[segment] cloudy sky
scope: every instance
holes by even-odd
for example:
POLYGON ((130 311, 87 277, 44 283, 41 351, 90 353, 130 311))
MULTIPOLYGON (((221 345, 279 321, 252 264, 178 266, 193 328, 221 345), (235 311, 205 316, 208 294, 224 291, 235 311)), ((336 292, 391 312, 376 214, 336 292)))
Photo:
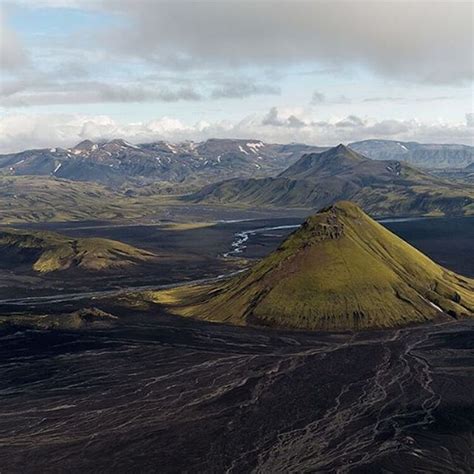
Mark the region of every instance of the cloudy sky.
POLYGON ((1 82, 0 87, 0 153, 33 147, 70 146, 85 138, 98 139, 121 137, 136 143, 154 140, 199 140, 211 137, 257 138, 277 142, 303 142, 326 145, 369 138, 473 144, 474 2, 409 0, 348 1, 200 0, 1 0, 0 29, 1 82))

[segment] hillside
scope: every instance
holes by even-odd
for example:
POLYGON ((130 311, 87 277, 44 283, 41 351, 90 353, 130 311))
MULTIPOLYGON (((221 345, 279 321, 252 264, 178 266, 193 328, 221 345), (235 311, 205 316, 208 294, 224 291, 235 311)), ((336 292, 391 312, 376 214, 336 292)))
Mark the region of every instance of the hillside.
POLYGON ((68 220, 96 218, 111 218, 118 215, 120 211, 120 197, 116 194, 99 185, 79 183, 47 177, 40 177, 14 176, 10 177, 0 176, 0 220, 1 224, 20 222, 59 220, 68 220))
POLYGON ((461 168, 474 162, 474 147, 465 145, 451 144, 422 144, 415 142, 402 142, 387 140, 363 140, 365 141, 356 142, 349 144, 350 148, 370 158, 380 160, 395 160, 404 161, 419 167, 426 168, 440 169, 445 168, 461 168))
POLYGON ((130 195, 113 190, 97 183, 79 182, 45 176, 0 176, 0 224, 11 224, 27 222, 67 221, 84 220, 96 220, 119 221, 125 219, 134 219, 149 215, 153 218, 161 212, 159 207, 169 198, 150 192, 149 196, 130 195))
POLYGON ((127 267, 154 260, 155 256, 151 253, 117 241, 98 238, 72 238, 53 232, 17 230, 3 227, 0 231, 0 259, 2 267, 15 267, 26 266, 38 273, 47 273, 71 269, 77 269, 89 271, 101 271, 127 267))
POLYGON ((474 213, 474 187, 448 182, 430 175, 399 161, 380 161, 372 160, 340 144, 324 152, 307 154, 275 178, 255 179, 236 179, 206 186, 200 191, 183 198, 195 202, 256 206, 319 208, 330 205, 339 200, 352 200, 374 215, 461 215, 474 213))
POLYGON ((196 287, 180 288, 148 295, 153 301, 164 304, 173 312, 185 316, 240 325, 260 325, 285 328, 334 330, 395 327, 432 320, 446 314, 457 317, 474 315, 474 280, 459 276, 441 267, 366 215, 359 207, 349 202, 341 202, 311 217, 274 252, 243 274, 215 287, 196 287))
POLYGON ((134 145, 120 139, 96 143, 86 140, 71 148, 56 148, 31 150, 0 156, 0 173, 10 176, 32 175, 37 176, 49 176, 76 181, 87 181, 99 183, 116 188, 127 185, 140 185, 161 181, 165 190, 167 185, 180 183, 185 186, 205 184, 235 177, 268 176, 277 174, 299 158, 305 152, 323 150, 323 148, 294 144, 285 145, 267 144, 257 140, 211 139, 201 143, 187 142, 175 144, 161 141, 147 144, 134 145))

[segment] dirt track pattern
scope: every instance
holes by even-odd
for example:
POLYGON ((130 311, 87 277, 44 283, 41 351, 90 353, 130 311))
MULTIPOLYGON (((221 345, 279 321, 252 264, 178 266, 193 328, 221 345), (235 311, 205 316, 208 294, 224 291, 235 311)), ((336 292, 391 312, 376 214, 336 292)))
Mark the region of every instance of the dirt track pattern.
POLYGON ((0 333, 0 471, 4 474, 18 472, 248 472, 271 473, 296 472, 414 472, 465 473, 473 471, 474 385, 474 322, 463 321, 398 330, 348 334, 317 334, 234 328, 164 316, 159 319, 136 315, 111 330, 77 333, 28 331, 0 333))

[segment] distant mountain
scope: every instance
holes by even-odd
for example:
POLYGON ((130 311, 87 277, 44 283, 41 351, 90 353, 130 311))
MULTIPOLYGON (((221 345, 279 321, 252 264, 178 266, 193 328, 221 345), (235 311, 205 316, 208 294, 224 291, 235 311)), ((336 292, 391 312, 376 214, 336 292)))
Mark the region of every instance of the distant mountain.
POLYGON ((201 143, 188 142, 176 144, 161 141, 149 144, 133 145, 123 140, 117 139, 97 144, 88 139, 69 149, 58 148, 30 150, 14 154, 0 155, 0 174, 13 175, 48 175, 76 181, 90 181, 116 187, 126 184, 143 184, 159 181, 171 183, 208 183, 235 177, 268 176, 277 174, 299 158, 303 152, 323 150, 322 148, 296 144, 282 145, 266 144, 257 140, 238 140, 214 139, 201 143))
POLYGON ((387 140, 366 140, 364 141, 350 143, 349 147, 358 152, 370 158, 378 160, 394 160, 403 161, 424 168, 461 168, 467 165, 474 163, 474 147, 465 145, 451 144, 422 144, 415 142, 403 142, 387 140))
POLYGON ((0 231, 0 254, 1 266, 10 265, 16 268, 22 265, 30 266, 32 270, 42 273, 49 273, 73 268, 85 271, 102 271, 132 266, 141 263, 152 261, 156 257, 151 253, 117 241, 99 238, 72 238, 53 232, 17 230, 3 227, 0 231))
POLYGON ((465 183, 469 185, 474 185, 474 163, 473 163, 463 168, 454 168, 432 169, 431 168, 430 173, 443 179, 454 181, 461 183, 465 183))
POLYGON ((339 200, 352 200, 361 205, 366 211, 378 215, 409 215, 432 214, 460 215, 474 212, 474 187, 447 182, 423 172, 405 163, 397 161, 379 161, 370 159, 341 144, 324 152, 307 154, 275 178, 253 179, 235 179, 209 185, 198 192, 185 197, 184 199, 196 202, 256 206, 319 208, 330 205, 339 200))
POLYGON ((152 294, 152 300, 167 305, 172 312, 205 320, 241 325, 266 326, 299 329, 349 330, 396 327, 433 320, 448 315, 453 317, 474 316, 474 280, 462 277, 441 267, 366 215, 359 207, 349 202, 340 202, 311 217, 274 252, 246 272, 216 286, 181 288, 152 294))

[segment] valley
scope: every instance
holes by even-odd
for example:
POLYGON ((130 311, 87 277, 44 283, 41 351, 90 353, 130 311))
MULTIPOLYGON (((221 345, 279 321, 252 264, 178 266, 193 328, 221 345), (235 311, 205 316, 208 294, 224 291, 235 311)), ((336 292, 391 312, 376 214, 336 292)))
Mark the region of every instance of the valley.
MULTIPOLYGON (((241 290, 223 306, 182 317, 175 308, 178 296, 194 288, 217 288, 239 282, 276 252, 309 219, 314 219, 322 201, 303 198, 298 185, 272 203, 273 185, 260 191, 266 200, 195 199, 208 188, 188 182, 171 188, 176 195, 152 184, 108 184, 43 176, 1 175, 0 206, 3 238, 0 242, 0 464, 2 472, 13 473, 28 458, 31 472, 128 472, 138 466, 141 472, 186 472, 191 464, 194 472, 413 472, 468 472, 472 465, 473 400, 472 357, 473 320, 466 316, 471 295, 463 286, 474 277, 474 218, 470 211, 470 190, 414 168, 356 158, 355 168, 348 171, 346 157, 317 166, 319 156, 311 154, 296 160, 280 177, 251 178, 251 182, 288 179, 310 183, 309 195, 321 196, 321 185, 340 176, 324 199, 335 199, 341 191, 358 187, 373 215, 387 229, 448 270, 438 285, 455 284, 451 271, 464 276, 446 304, 465 309, 451 317, 435 308, 447 302, 415 301, 423 315, 419 318, 405 309, 401 320, 390 320, 386 329, 329 325, 324 332, 292 313, 293 330, 250 323, 245 328, 232 326, 224 313, 241 300, 241 290), (425 190, 437 188, 436 197, 425 194, 425 190)), ((357 225, 345 220, 337 229, 364 228, 356 248, 391 248, 365 221, 365 214, 357 214, 357 225)), ((366 282, 368 256, 351 260, 352 281, 366 282)), ((311 262, 308 279, 323 267, 325 281, 334 264, 324 267, 324 258, 312 262, 307 255, 301 260, 311 262)), ((285 281, 288 268, 297 273, 305 268, 301 265, 286 267, 271 282, 285 281)), ((363 290, 349 296, 360 307, 376 297, 366 298, 363 290)), ((375 273, 376 287, 382 290, 386 271, 375 273)), ((233 183, 234 179, 207 184, 212 190, 233 183)), ((398 253, 393 262, 384 255, 382 261, 396 269, 401 258, 398 253)), ((403 281, 415 289, 421 274, 415 269, 416 277, 403 281)), ((303 249, 315 245, 305 233, 303 249)), ((403 299, 416 297, 406 292, 403 299)))
MULTIPOLYGON (((0 300, 27 300, 37 298, 46 298, 66 300, 74 295, 89 294, 92 290, 98 297, 104 292, 121 293, 142 287, 149 289, 162 285, 169 285, 204 278, 212 278, 235 271, 268 254, 277 248, 284 238, 303 222, 307 214, 301 210, 299 218, 292 213, 286 217, 257 217, 258 211, 253 214, 237 212, 232 213, 226 209, 221 222, 217 221, 212 225, 181 230, 174 230, 162 224, 128 224, 113 225, 97 222, 55 223, 30 224, 19 227, 33 231, 45 230, 59 232, 72 238, 93 238, 118 239, 127 244, 145 249, 153 253, 161 253, 164 257, 149 264, 101 274, 88 273, 81 275, 76 272, 41 275, 18 267, 14 273, 4 264, 0 266, 0 300), (248 235, 248 240, 237 246, 244 233, 248 235), (241 251, 234 254, 236 248, 241 251)), ((474 277, 474 255, 466 251, 474 237, 474 217, 461 218, 407 218, 381 219, 384 225, 447 268, 467 276, 474 277)), ((219 210, 206 209, 205 219, 218 217, 219 210)))

